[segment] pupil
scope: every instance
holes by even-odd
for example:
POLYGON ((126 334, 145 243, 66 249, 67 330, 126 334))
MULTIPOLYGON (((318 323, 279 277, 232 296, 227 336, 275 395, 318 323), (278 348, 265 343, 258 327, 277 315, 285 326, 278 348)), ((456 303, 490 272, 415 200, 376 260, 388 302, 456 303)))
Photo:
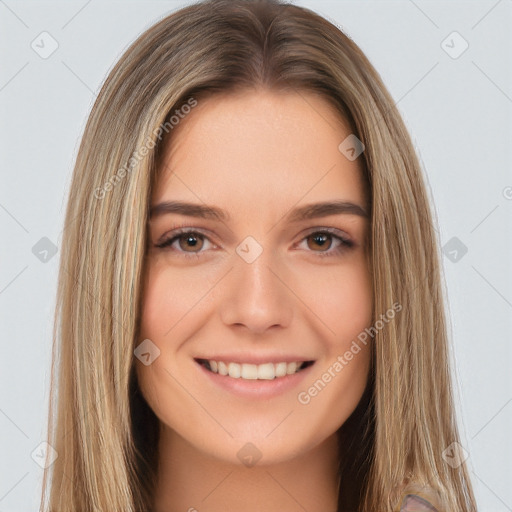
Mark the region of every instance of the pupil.
POLYGON ((194 248, 198 243, 197 237, 194 235, 184 235, 182 239, 185 238, 186 248, 194 248))
POLYGON ((197 242, 193 236, 188 236, 187 241, 189 242, 193 241, 192 242, 193 247, 197 242))
POLYGON ((314 236, 315 243, 316 243, 322 247, 326 241, 325 238, 326 240, 327 235, 323 234, 318 235, 314 236))

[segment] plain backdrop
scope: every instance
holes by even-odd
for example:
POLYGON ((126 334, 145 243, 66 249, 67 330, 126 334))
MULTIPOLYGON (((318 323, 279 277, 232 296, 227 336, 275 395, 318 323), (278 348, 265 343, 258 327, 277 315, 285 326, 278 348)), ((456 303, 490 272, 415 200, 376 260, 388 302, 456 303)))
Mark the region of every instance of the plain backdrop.
MULTIPOLYGON (((360 46, 381 75, 403 115, 423 165, 438 221, 439 237, 445 253, 443 261, 453 341, 455 389, 461 434, 481 512, 512 511, 512 379, 511 375, 512 293, 511 247, 512 209, 512 1, 340 1, 304 0, 293 3, 313 9, 339 26, 360 46)), ((1 150, 0 225, 1 229, 0 300, 1 321, 0 394, 0 512, 25 512, 38 509, 42 470, 38 464, 46 429, 52 322, 64 211, 74 160, 84 125, 96 95, 109 70, 132 41, 158 20, 190 1, 105 1, 61 2, 0 0, 0 140, 1 150)))

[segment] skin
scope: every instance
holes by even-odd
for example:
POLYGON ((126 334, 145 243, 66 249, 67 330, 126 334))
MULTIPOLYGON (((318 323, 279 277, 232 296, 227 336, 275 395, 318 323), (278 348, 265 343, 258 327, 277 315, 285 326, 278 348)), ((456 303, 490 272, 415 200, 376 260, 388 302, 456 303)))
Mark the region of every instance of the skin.
POLYGON ((336 511, 337 496, 337 431, 359 403, 367 381, 370 361, 370 344, 363 347, 308 404, 299 403, 297 396, 325 373, 372 321, 372 289, 364 242, 369 234, 369 218, 345 213, 291 223, 283 219, 296 206, 330 200, 345 200, 367 208, 359 160, 349 161, 337 147, 351 133, 335 110, 324 99, 312 93, 278 93, 259 89, 204 98, 173 131, 151 200, 152 205, 172 199, 217 206, 230 214, 230 220, 199 219, 175 213, 156 216, 150 222, 140 340, 149 339, 160 349, 160 356, 147 366, 136 360, 139 384, 147 402, 160 420, 159 467, 155 511, 182 511, 336 511), (242 398, 214 384, 193 358, 223 351, 292 353, 316 360, 307 377, 295 388, 266 400, 242 398), (182 224, 198 230, 195 246, 188 243, 188 234, 174 241, 172 248, 158 249, 155 245, 182 224), (247 263, 235 250, 247 236, 252 236, 264 250, 251 264, 247 263), (341 242, 328 234, 323 245, 316 234, 323 228, 336 228, 355 244, 334 253, 341 242), (236 453, 250 441, 262 456, 252 468, 243 464, 236 453))

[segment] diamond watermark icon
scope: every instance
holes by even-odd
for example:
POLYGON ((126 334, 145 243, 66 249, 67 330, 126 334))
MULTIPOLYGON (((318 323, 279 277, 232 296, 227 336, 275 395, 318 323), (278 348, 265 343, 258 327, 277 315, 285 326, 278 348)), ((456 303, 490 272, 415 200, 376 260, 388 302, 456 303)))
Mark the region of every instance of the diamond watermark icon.
POLYGON ((354 134, 351 134, 343 140, 338 147, 339 150, 348 160, 353 161, 365 151, 365 147, 362 141, 354 134))
POLYGON ((248 236, 237 246, 236 251, 239 256, 247 263, 251 263, 255 261, 259 257, 263 251, 262 247, 252 236, 248 236))
POLYGON ((31 454, 31 458, 42 468, 45 469, 49 467, 54 463, 58 456, 58 452, 47 442, 42 442, 37 446, 31 454))
POLYGON ((237 456, 240 461, 247 467, 252 467, 262 458, 262 454, 258 448, 252 443, 248 442, 237 452, 237 456))
POLYGON ((53 36, 46 31, 42 31, 31 43, 31 48, 43 59, 47 59, 58 49, 59 45, 53 36))
POLYGON ((465 38, 457 31, 452 31, 441 43, 441 47, 453 60, 457 59, 469 48, 469 44, 465 38))
POLYGON ((468 251, 467 247, 458 237, 453 237, 443 246, 442 251, 447 258, 454 263, 457 263, 468 251))
POLYGON ((56 254, 58 250, 57 246, 46 237, 42 237, 32 248, 32 252, 42 263, 46 263, 56 254))
POLYGON ((469 456, 468 452, 464 448, 462 445, 457 442, 453 442, 442 452, 442 456, 446 463, 450 465, 454 469, 462 465, 469 456))
POLYGON ((154 360, 160 356, 160 350, 150 339, 146 339, 138 345, 134 351, 134 355, 146 366, 149 366, 154 360))

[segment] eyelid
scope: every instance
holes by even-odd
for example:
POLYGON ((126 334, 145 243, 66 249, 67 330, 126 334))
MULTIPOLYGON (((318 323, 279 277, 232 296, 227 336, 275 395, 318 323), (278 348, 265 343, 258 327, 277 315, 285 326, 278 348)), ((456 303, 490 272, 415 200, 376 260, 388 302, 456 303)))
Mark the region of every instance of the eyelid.
POLYGON ((347 242, 354 243, 351 237, 344 231, 337 228, 329 227, 314 227, 309 229, 305 231, 305 234, 301 234, 302 238, 306 237, 312 234, 319 233, 328 233, 336 236, 342 239, 347 242))

